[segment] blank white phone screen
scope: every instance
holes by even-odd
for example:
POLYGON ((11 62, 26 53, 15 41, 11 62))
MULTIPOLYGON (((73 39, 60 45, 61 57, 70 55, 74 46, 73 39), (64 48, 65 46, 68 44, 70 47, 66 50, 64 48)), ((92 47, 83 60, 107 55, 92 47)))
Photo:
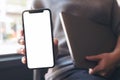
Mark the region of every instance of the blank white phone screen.
POLYGON ((44 10, 43 12, 31 13, 27 12, 27 11, 23 13, 24 24, 24 28, 25 42, 26 51, 27 61, 28 68, 39 68, 52 67, 54 64, 53 48, 52 38, 51 27, 50 14, 49 10, 44 10))

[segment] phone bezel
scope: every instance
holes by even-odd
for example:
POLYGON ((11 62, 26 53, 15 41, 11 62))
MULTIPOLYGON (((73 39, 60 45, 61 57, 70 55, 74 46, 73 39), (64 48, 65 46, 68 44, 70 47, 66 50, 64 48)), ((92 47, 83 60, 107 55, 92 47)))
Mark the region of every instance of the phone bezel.
MULTIPOLYGON (((23 25, 22 23, 23 27, 23 33, 26 33, 25 32, 24 28, 25 30, 24 22, 24 14, 25 12, 34 13, 40 13, 44 11, 44 10, 48 10, 50 14, 50 18, 51 30, 52 43, 53 55, 54 60, 53 58, 54 63, 53 61, 54 65, 50 67, 38 67, 41 68, 51 68, 55 66, 55 58, 54 45, 54 41, 53 34, 53 30, 52 17, 51 10, 47 8, 43 8, 43 9, 30 10, 26 10, 22 12, 22 21, 23 25)), ((25 53, 26 53, 25 55, 26 59, 26 63, 27 61, 27 55, 26 44, 25 42, 25 53)), ((26 39, 25 34, 24 35, 24 40, 26 43, 26 39)), ((37 68, 30 68, 27 66, 29 69, 39 69, 37 68)), ((27 64, 28 66, 28 63, 27 64)))

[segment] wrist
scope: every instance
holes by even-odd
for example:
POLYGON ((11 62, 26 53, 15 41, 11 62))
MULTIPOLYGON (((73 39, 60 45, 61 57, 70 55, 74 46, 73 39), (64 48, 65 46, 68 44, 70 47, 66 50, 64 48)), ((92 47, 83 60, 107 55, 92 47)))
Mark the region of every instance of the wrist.
POLYGON ((111 54, 112 59, 115 61, 116 65, 120 65, 120 51, 113 51, 111 54))

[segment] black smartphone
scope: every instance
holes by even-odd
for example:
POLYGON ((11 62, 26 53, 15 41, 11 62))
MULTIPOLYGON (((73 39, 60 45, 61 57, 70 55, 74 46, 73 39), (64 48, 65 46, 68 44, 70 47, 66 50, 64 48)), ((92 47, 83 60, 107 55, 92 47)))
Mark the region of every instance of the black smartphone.
POLYGON ((27 64, 28 68, 32 69, 37 68, 44 68, 53 67, 54 65, 54 56, 53 39, 52 26, 51 11, 48 9, 40 9, 38 10, 27 10, 23 11, 22 18, 23 24, 23 28, 25 44, 26 56, 27 60, 27 64))

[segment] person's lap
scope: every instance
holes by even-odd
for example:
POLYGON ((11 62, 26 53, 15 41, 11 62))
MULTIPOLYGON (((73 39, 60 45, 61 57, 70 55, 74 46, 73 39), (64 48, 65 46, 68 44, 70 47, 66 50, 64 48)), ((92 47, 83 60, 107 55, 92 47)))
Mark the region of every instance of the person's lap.
POLYGON ((116 68, 116 69, 109 78, 108 80, 120 80, 120 67, 116 68))
POLYGON ((78 69, 74 69, 69 71, 68 71, 60 75, 53 79, 54 80, 108 80, 104 78, 99 76, 94 75, 90 75, 87 70, 78 69))
POLYGON ((106 79, 100 76, 94 75, 90 75, 88 72, 88 70, 75 68, 71 59, 68 55, 67 57, 62 58, 57 61, 57 65, 55 67, 50 70, 52 71, 48 71, 48 73, 46 75, 46 80, 120 80, 120 68, 117 68, 116 71, 114 71, 110 78, 111 79, 106 79))
POLYGON ((120 80, 120 68, 118 68, 118 70, 117 68, 115 72, 113 72, 113 73, 109 79, 106 79, 102 77, 94 75, 90 75, 87 70, 77 69, 72 69, 68 71, 64 72, 61 74, 56 76, 54 73, 54 76, 50 77, 52 78, 48 77, 50 78, 45 80, 120 80))

